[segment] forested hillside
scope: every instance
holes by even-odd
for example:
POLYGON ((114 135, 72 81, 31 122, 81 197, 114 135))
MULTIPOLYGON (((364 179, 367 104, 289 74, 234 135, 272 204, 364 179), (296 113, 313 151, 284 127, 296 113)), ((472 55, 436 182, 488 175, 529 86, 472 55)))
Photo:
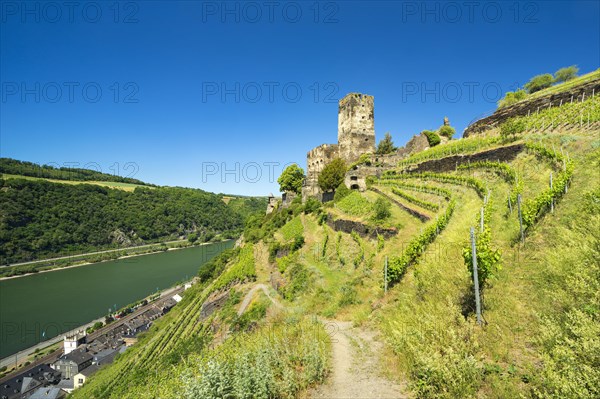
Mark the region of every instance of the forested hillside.
POLYGON ((266 198, 236 198, 231 206, 225 203, 220 195, 196 189, 167 187, 137 188, 131 192, 88 184, 67 185, 40 180, 12 179, 0 180, 0 200, 2 207, 0 218, 0 263, 4 264, 78 252, 184 238, 193 233, 201 241, 207 241, 217 236, 230 239, 240 233, 246 217, 254 211, 265 212, 266 198))
POLYGON ((7 158, 0 158, 0 173, 6 174, 27 176, 63 180, 100 181, 118 182, 145 185, 150 185, 139 180, 128 177, 124 177, 117 175, 104 173, 89 169, 64 167, 57 168, 49 165, 39 165, 34 163, 7 158))

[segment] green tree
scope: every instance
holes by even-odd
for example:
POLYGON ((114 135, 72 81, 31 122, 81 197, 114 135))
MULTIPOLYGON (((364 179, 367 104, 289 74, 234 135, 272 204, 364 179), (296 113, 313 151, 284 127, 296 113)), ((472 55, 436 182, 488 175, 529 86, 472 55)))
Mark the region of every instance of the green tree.
POLYGON ((578 76, 579 69, 576 65, 572 65, 572 66, 562 68, 555 72, 554 77, 555 82, 565 82, 574 78, 578 76))
POLYGON ((395 151, 396 151, 396 147, 395 147, 390 133, 386 131, 384 138, 384 139, 379 142, 376 150, 376 154, 382 155, 391 153, 395 151))
POLYGON ((318 178, 318 184, 321 189, 326 192, 335 190, 339 185, 343 183, 345 174, 347 170, 345 162, 341 158, 336 158, 324 167, 318 178))
POLYGON ((303 183, 305 177, 304 170, 297 165, 293 164, 286 168, 278 179, 278 183, 280 184, 280 190, 283 192, 287 191, 291 191, 297 194, 300 194, 303 183))
POLYGON ((551 86, 554 81, 554 77, 550 74, 542 74, 533 77, 528 83, 524 86, 528 93, 533 93, 541 90, 551 86))
POLYGON ((438 131, 439 135, 444 136, 448 138, 450 138, 455 134, 455 130, 454 128, 450 126, 444 125, 445 126, 441 126, 438 131))

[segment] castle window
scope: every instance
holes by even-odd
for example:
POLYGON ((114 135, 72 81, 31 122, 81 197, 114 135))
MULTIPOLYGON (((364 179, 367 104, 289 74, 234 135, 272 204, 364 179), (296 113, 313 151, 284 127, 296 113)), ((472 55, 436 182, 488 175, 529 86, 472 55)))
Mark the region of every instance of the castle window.
POLYGON ((349 178, 353 181, 357 181, 358 180, 358 176, 352 176, 349 178))
POLYGON ((354 184, 349 187, 353 190, 357 190, 359 189, 359 185, 358 184, 354 184))

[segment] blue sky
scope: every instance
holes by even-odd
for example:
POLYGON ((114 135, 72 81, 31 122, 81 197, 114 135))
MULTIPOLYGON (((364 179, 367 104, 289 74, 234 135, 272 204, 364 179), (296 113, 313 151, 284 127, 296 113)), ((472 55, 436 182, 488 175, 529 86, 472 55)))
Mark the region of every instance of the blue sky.
POLYGON ((436 129, 446 115, 459 134, 472 119, 493 109, 501 94, 525 83, 532 76, 576 63, 584 74, 600 67, 600 1, 468 2, 240 2, 200 1, 84 2, 22 2, 2 1, 0 30, 1 60, 0 156, 42 163, 85 166, 158 184, 194 187, 216 192, 256 195, 279 191, 275 181, 285 164, 296 162, 305 168, 306 152, 317 145, 337 141, 337 101, 350 91, 375 95, 375 127, 378 141, 389 130, 398 146, 423 129, 436 129))

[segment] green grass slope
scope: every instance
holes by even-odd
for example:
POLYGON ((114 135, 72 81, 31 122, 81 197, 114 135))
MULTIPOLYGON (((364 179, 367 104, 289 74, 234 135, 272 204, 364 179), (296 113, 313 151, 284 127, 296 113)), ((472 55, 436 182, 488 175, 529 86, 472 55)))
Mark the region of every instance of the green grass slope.
POLYGON ((250 217, 244 231, 245 247, 231 253, 232 258, 213 269, 212 280, 194 288, 176 308, 115 363, 93 377, 87 385, 73 394, 73 398, 228 397, 290 398, 303 396, 307 388, 328 378, 330 349, 318 318, 350 321, 379 331, 386 343, 380 373, 407 386, 413 398, 596 398, 600 396, 600 144, 600 130, 593 127, 543 128, 532 123, 530 129, 512 138, 501 138, 497 129, 487 136, 456 140, 412 156, 371 184, 380 191, 355 192, 328 205, 293 202, 291 206, 268 215, 250 217), (431 218, 424 223, 406 213, 395 203, 379 225, 399 226, 398 234, 388 239, 366 237, 334 231, 325 221, 331 216, 373 224, 373 204, 385 195, 396 196, 399 202, 426 211, 431 218), (525 148, 508 164, 493 159, 443 172, 411 173, 411 165, 456 154, 466 154, 522 142, 525 148), (273 285, 270 293, 285 310, 275 309, 264 296, 258 296, 242 319, 235 312, 242 296, 257 283, 273 285), (479 281, 482 291, 483 324, 476 321, 469 236, 471 227, 475 228, 479 281), (199 312, 205 298, 229 291, 225 305, 209 319, 200 321, 199 312), (522 197, 521 210, 524 242, 521 242, 517 195, 522 197), (274 339, 265 339, 267 325, 274 333, 274 339), (386 259, 388 263, 387 284, 383 277, 386 259))

